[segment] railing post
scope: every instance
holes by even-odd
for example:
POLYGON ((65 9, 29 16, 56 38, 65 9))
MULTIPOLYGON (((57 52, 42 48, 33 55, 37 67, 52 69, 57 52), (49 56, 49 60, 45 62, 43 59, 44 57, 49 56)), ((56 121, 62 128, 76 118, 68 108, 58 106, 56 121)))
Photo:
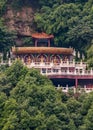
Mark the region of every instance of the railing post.
POLYGON ((68 86, 69 85, 66 85, 66 89, 67 93, 69 89, 68 86))
POLYGON ((60 70, 59 68, 58 73, 61 74, 61 69, 60 70))
POLYGON ((84 89, 86 93, 86 85, 84 85, 84 89))
POLYGON ((69 68, 67 68, 67 74, 69 74, 69 68))
POLYGON ((48 69, 46 67, 46 75, 48 75, 48 71, 47 73, 48 69))
POLYGON ((76 70, 75 68, 74 74, 76 75, 76 70))
POLYGON ((32 59, 31 66, 32 67, 36 66, 35 65, 35 64, 32 59))
POLYGON ((75 86, 77 89, 78 85, 78 79, 76 77, 75 82, 75 86))
POLYGON ((69 64, 69 62, 67 58, 67 67, 69 64))
POLYGON ((93 70, 92 67, 90 73, 91 71, 91 76, 93 74, 93 70))
POLYGON ((11 59, 9 57, 8 63, 10 67, 12 63, 11 64, 11 59))
POLYGON ((80 65, 82 66, 82 61, 81 59, 80 65))
POLYGON ((85 73, 84 69, 82 69, 82 75, 86 74, 85 73))
POLYGON ((63 63, 62 58, 61 60, 61 66, 63 63))
POLYGON ((74 91, 74 95, 76 93, 76 89, 74 85, 73 89, 74 91))
POLYGON ((53 67, 54 63, 53 65, 53 60, 50 64, 51 67, 53 67))
POLYGON ((4 63, 3 58, 3 53, 1 53, 1 64, 3 64, 4 63))
POLYGON ((75 59, 73 59, 73 66, 75 66, 75 59))
POLYGON ((44 74, 42 72, 42 69, 40 69, 40 74, 44 74))
POLYGON ((58 83, 57 90, 61 89, 60 88, 60 85, 58 83))
POLYGON ((22 63, 24 63, 24 58, 22 56, 22 63))

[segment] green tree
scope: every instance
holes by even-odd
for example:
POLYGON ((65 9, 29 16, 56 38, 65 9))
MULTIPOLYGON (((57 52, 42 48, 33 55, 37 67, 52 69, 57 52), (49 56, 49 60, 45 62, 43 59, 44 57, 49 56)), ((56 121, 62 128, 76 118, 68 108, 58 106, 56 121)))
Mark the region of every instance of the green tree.
POLYGON ((0 0, 0 16, 1 16, 6 6, 7 0, 0 0))
POLYGON ((24 78, 26 74, 28 71, 27 66, 26 68, 20 60, 16 60, 11 67, 9 67, 6 71, 6 75, 9 82, 11 82, 12 86, 15 87, 18 82, 19 81, 24 78))
POLYGON ((18 122, 17 111, 18 105, 15 99, 11 98, 6 100, 4 105, 2 114, 1 119, 1 124, 0 122, 1 126, 1 129, 6 130, 13 130, 17 128, 18 122))
POLYGON ((93 45, 91 45, 88 50, 87 53, 87 59, 89 60, 87 60, 89 64, 90 67, 93 67, 93 45))
POLYGON ((56 4, 52 9, 49 7, 44 7, 46 6, 42 7, 42 8, 39 14, 38 12, 35 17, 35 21, 37 24, 37 26, 40 31, 41 28, 41 31, 44 31, 50 34, 51 33, 55 35, 55 44, 59 43, 58 44, 58 46, 64 46, 65 42, 66 44, 67 33, 68 32, 70 27, 72 27, 76 25, 78 20, 79 20, 79 15, 81 11, 82 7, 81 5, 76 5, 78 4, 69 3, 71 4, 64 4, 57 6, 56 4))
POLYGON ((15 43, 16 34, 12 32, 10 32, 2 25, 0 25, 4 27, 0 27, 0 52, 4 52, 5 55, 8 50, 9 52, 10 47, 16 44, 15 43))
POLYGON ((8 80, 6 75, 4 74, 6 73, 1 73, 0 78, 0 92, 3 92, 7 95, 9 95, 9 93, 11 89, 12 85, 11 84, 8 80))
MULTIPOLYGON (((80 125, 81 125, 83 121, 82 120, 81 107, 81 103, 75 99, 74 98, 70 98, 67 102, 67 106, 69 113, 70 111, 70 116, 73 122, 74 122, 73 125, 74 127, 74 123, 77 129, 80 125)), ((72 122, 71 121, 71 123, 72 123, 72 122)))
MULTIPOLYGON (((1 92, 0 93, 0 122, 3 122, 2 121, 3 117, 2 114, 4 110, 4 106, 7 99, 7 97, 5 93, 1 92)), ((2 123, 1 123, 0 124, 0 130, 2 126, 2 123)))

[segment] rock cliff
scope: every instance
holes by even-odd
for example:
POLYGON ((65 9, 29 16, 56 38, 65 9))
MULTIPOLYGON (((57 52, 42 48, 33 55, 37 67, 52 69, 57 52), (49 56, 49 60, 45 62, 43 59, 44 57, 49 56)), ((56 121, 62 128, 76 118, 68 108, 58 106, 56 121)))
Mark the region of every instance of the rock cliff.
POLYGON ((16 31, 18 35, 23 35, 30 36, 33 31, 33 27, 34 13, 33 9, 30 7, 24 7, 20 10, 13 10, 12 8, 8 7, 6 12, 4 16, 5 22, 5 23, 10 31, 13 30, 11 31, 16 31))

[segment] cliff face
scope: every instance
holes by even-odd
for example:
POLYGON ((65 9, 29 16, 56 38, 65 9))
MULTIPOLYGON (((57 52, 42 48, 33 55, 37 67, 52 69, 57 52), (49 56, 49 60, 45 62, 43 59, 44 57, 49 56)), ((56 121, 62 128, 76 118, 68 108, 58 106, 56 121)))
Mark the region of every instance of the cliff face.
POLYGON ((8 7, 6 12, 4 16, 6 26, 7 26, 10 31, 12 30, 17 32, 18 35, 24 35, 28 36, 32 34, 31 33, 33 32, 33 25, 32 27, 34 18, 34 13, 33 8, 29 7, 24 7, 19 11, 20 10, 16 10, 16 11, 9 7, 8 7))

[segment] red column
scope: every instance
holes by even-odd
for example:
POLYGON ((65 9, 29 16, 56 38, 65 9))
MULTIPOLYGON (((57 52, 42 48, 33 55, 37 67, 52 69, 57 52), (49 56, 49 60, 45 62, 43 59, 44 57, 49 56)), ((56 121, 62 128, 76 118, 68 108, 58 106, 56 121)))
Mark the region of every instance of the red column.
POLYGON ((75 86, 77 89, 78 85, 78 79, 76 77, 75 82, 75 86))
POLYGON ((50 39, 48 39, 48 47, 50 47, 50 39))
POLYGON ((37 47, 37 39, 35 39, 35 47, 37 47))

